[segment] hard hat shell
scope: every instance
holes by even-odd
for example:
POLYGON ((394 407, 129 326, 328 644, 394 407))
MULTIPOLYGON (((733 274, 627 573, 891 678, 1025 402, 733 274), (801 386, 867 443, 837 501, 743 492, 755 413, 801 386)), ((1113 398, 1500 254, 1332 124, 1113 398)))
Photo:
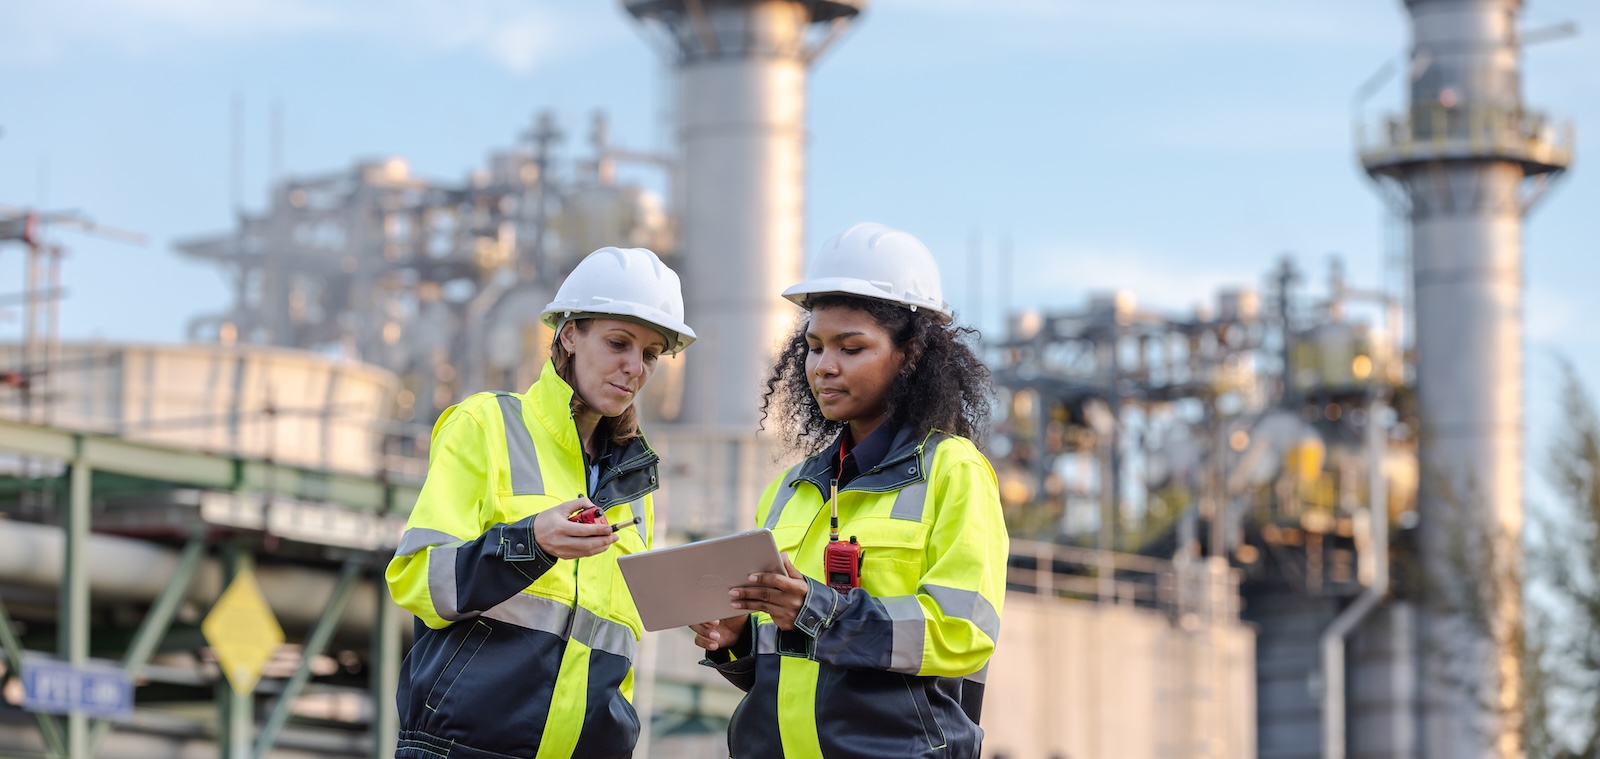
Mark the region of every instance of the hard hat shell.
POLYGON ((553 301, 546 306, 542 314, 543 323, 557 330, 568 320, 579 318, 617 318, 642 324, 661 331, 668 341, 667 354, 676 354, 696 339, 695 333, 684 321, 684 303, 678 275, 663 263, 655 253, 645 248, 620 248, 607 246, 594 251, 580 262, 561 284, 553 301))
POLYGON ((941 323, 952 319, 952 309, 943 299, 940 273, 932 254, 924 244, 910 233, 875 223, 857 223, 827 240, 808 264, 805 280, 785 290, 782 296, 802 307, 808 307, 813 297, 829 294, 851 295, 898 304, 914 310, 925 309, 934 314, 941 323))

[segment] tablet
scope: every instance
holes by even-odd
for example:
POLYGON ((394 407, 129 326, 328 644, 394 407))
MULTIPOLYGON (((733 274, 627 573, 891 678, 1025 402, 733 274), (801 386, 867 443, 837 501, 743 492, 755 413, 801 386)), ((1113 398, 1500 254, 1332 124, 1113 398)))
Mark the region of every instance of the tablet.
POLYGON ((646 630, 655 631, 715 620, 745 616, 749 611, 731 608, 729 589, 748 584, 748 575, 760 572, 782 572, 782 563, 770 530, 758 529, 733 535, 619 557, 617 562, 646 630))

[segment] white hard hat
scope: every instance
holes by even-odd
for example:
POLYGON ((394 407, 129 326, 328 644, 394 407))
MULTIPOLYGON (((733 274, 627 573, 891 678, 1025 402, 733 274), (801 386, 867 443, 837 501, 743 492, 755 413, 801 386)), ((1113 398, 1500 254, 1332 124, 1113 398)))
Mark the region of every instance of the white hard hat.
POLYGON ((668 340, 667 354, 677 353, 694 341, 697 337, 684 321, 684 306, 679 277, 649 249, 605 247, 592 252, 581 261, 561 284, 553 301, 547 305, 542 315, 543 323, 558 330, 565 321, 576 318, 608 317, 637 322, 661 331, 668 340))
POLYGON ((932 254, 924 244, 910 233, 875 223, 858 223, 827 240, 808 264, 805 280, 785 290, 782 296, 805 308, 813 297, 828 294, 850 295, 900 304, 913 310, 924 309, 936 315, 942 323, 952 318, 951 308, 943 299, 940 274, 932 254))

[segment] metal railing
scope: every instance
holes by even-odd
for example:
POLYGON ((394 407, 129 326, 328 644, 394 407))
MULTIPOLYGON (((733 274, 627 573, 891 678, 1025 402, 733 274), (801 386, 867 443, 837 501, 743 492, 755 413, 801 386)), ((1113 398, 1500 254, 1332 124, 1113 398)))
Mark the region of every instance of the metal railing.
POLYGON ((1007 577, 1008 591, 1109 605, 1124 605, 1161 611, 1180 623, 1237 621, 1238 617, 1238 573, 1223 560, 1198 559, 1182 561, 1034 541, 1013 539, 1007 577))
POLYGON ((1414 105, 1407 115, 1383 117, 1374 125, 1358 122, 1355 126, 1355 140, 1360 158, 1369 168, 1397 162, 1430 158, 1475 157, 1520 160, 1556 168, 1564 168, 1571 163, 1575 145, 1575 132, 1571 121, 1558 122, 1539 112, 1486 104, 1465 104, 1456 106, 1414 105))

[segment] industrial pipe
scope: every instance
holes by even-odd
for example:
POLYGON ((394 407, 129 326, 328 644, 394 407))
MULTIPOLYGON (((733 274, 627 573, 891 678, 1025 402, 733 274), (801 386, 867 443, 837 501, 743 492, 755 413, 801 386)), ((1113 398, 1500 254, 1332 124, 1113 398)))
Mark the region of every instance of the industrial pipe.
MULTIPOLYGON (((178 573, 180 551, 143 540, 98 534, 89 535, 84 556, 91 599, 152 602, 178 573)), ((60 527, 15 521, 0 522, 0 583, 50 590, 61 587, 65 540, 60 527)), ((291 566, 259 566, 255 573, 267 602, 283 627, 307 630, 319 620, 339 578, 337 571, 291 566)), ((362 581, 344 610, 338 629, 346 634, 368 635, 377 616, 377 593, 371 581, 362 581)), ((220 597, 224 588, 222 568, 215 558, 206 558, 197 568, 185 599, 207 609, 220 597)))
POLYGON ((1387 407, 1381 397, 1376 395, 1368 410, 1367 432, 1369 457, 1369 484, 1368 513, 1371 532, 1372 580, 1355 601, 1335 618, 1321 637, 1323 680, 1323 759, 1344 759, 1346 754, 1345 671, 1345 639, 1387 595, 1389 584, 1387 495, 1382 463, 1386 453, 1386 432, 1380 419, 1387 407))

